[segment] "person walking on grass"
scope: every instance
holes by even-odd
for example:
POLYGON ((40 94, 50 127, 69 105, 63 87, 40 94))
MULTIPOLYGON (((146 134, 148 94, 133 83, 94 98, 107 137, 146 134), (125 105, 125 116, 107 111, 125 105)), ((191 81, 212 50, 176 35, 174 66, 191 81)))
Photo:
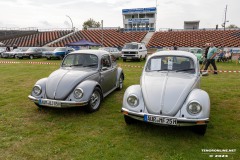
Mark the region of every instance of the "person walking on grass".
POLYGON ((210 64, 213 66, 214 70, 214 74, 217 74, 217 72, 218 74, 216 65, 215 61, 215 57, 217 54, 217 49, 212 42, 211 44, 210 42, 210 46, 208 50, 207 56, 207 60, 205 66, 204 71, 208 71, 207 70, 210 64))

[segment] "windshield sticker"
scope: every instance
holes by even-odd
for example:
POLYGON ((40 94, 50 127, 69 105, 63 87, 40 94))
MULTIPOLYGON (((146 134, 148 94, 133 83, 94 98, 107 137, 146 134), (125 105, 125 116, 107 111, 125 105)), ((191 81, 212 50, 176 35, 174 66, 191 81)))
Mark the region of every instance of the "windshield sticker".
POLYGON ((172 70, 173 62, 172 63, 172 58, 169 58, 168 61, 168 70, 172 70))
POLYGON ((154 70, 152 71, 157 70, 161 70, 161 59, 151 59, 151 70, 154 70))

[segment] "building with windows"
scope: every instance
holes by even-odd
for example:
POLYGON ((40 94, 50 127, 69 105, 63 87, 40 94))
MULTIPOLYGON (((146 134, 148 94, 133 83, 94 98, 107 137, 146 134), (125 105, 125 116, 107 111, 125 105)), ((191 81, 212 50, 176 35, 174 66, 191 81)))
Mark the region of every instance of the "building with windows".
POLYGON ((184 29, 186 30, 190 30, 199 29, 199 25, 200 21, 184 21, 184 29))
POLYGON ((123 21, 123 25, 124 31, 155 31, 156 29, 157 7, 152 7, 150 8, 144 8, 126 9, 122 9, 123 21))

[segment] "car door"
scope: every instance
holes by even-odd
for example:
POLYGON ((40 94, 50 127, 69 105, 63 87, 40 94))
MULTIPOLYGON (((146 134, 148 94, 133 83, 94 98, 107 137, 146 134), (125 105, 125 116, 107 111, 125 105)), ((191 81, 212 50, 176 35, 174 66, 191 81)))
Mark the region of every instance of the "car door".
POLYGON ((109 56, 108 54, 101 57, 101 73, 100 71, 101 77, 101 83, 100 81, 102 88, 104 94, 108 92, 116 86, 117 71, 117 67, 114 65, 112 65, 112 62, 110 58, 110 54, 109 56))

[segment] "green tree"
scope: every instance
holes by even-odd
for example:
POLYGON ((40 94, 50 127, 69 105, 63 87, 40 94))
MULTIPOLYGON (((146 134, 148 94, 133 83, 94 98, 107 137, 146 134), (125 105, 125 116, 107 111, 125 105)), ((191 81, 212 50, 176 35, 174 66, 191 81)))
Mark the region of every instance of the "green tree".
POLYGON ((230 25, 226 28, 237 28, 239 27, 233 24, 230 25))
POLYGON ((84 22, 83 25, 83 29, 85 30, 90 27, 93 28, 99 28, 100 26, 100 22, 96 22, 96 21, 90 18, 90 19, 84 22))

